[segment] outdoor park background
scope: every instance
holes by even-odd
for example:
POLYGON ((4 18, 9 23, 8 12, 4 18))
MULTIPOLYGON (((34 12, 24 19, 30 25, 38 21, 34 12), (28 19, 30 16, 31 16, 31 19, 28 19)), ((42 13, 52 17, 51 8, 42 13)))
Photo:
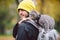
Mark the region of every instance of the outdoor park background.
MULTIPOLYGON (((19 3, 20 2, 23 0, 0 0, 0 40, 14 40, 14 38, 12 36, 12 31, 15 24, 16 24, 19 17, 17 11, 17 6, 19 3)), ((60 32, 60 0, 32 0, 35 4, 38 12, 41 14, 47 14, 53 17, 54 18, 56 23, 55 28, 58 32, 59 34, 60 32)), ((59 38, 59 40, 60 40, 60 39, 59 38)))

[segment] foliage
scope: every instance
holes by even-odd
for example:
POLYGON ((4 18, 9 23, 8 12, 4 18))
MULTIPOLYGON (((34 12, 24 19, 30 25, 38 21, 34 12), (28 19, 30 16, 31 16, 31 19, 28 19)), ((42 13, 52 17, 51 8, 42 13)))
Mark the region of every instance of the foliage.
MULTIPOLYGON (((9 29, 14 28, 12 27, 16 24, 18 17, 17 19, 18 16, 16 11, 17 7, 16 3, 17 5, 19 0, 0 0, 0 30, 4 31, 6 30, 4 29, 9 29)), ((47 14, 51 16, 55 19, 56 23, 56 27, 55 27, 59 32, 60 30, 60 0, 35 0, 37 4, 36 3, 36 8, 38 12, 42 14, 43 12, 43 14, 47 14)), ((21 0, 21 1, 22 1, 23 0, 21 0)), ((1 32, 2 31, 0 31, 0 32, 1 32)))
POLYGON ((12 21, 14 17, 15 16, 11 14, 9 6, 10 8, 11 4, 15 3, 14 2, 14 0, 0 0, 0 33, 4 33, 5 31, 5 29, 11 29, 13 25, 12 21))
POLYGON ((55 19, 56 23, 56 27, 55 27, 60 33, 60 0, 36 0, 37 2, 37 10, 42 14, 43 12, 43 14, 47 14, 51 16, 55 19), (41 11, 39 11, 39 10, 40 10, 41 11))

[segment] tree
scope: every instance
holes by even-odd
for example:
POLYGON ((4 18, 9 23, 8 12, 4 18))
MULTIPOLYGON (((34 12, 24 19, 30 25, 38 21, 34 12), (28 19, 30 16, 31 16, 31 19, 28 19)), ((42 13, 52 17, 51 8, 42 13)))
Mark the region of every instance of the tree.
POLYGON ((23 0, 16 0, 17 5, 23 0))
POLYGON ((7 24, 11 23, 11 18, 10 20, 11 16, 9 13, 9 5, 14 1, 10 0, 0 0, 0 34, 4 34, 5 32, 5 27, 9 27, 5 25, 9 25, 7 24))

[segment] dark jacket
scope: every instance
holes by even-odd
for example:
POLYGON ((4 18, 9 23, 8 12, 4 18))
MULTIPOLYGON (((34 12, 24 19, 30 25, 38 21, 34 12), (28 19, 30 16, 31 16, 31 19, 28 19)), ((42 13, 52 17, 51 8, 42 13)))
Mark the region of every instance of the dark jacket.
POLYGON ((39 31, 37 31, 39 30, 30 23, 26 22, 22 22, 22 23, 18 25, 17 35, 16 36, 16 40, 37 40, 39 31))
POLYGON ((13 28, 13 37, 16 38, 17 33, 18 29, 18 25, 19 25, 17 22, 13 28))

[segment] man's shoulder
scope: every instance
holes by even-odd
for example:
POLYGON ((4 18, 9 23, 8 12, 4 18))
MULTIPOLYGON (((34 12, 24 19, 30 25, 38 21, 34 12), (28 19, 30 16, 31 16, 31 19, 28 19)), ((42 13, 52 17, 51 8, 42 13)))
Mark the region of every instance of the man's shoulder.
POLYGON ((27 22, 22 22, 24 23, 19 24, 19 27, 25 27, 26 28, 32 26, 31 24, 27 22))

